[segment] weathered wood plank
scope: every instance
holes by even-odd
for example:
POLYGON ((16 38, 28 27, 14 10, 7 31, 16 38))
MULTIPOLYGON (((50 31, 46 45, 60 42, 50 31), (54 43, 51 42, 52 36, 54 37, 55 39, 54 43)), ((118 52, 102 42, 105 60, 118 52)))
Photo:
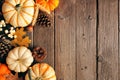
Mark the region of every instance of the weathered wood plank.
POLYGON ((98 58, 99 62, 98 67, 99 71, 98 72, 98 80, 119 80, 118 77, 118 0, 98 0, 99 6, 98 5, 99 14, 99 18, 98 35, 98 56, 99 56, 98 58))
POLYGON ((45 48, 47 51, 47 58, 43 61, 46 62, 54 67, 54 13, 52 13, 51 15, 50 13, 51 19, 51 24, 53 24, 49 27, 47 27, 43 26, 45 27, 37 25, 34 27, 34 39, 33 44, 34 42, 34 47, 39 46, 45 48))
POLYGON ((120 80, 120 0, 119 1, 119 15, 118 13, 119 17, 119 21, 118 19, 119 23, 119 31, 118 29, 119 33, 119 54, 118 59, 119 57, 118 62, 118 80, 120 80))
POLYGON ((57 80, 76 80, 76 66, 75 61, 76 59, 75 54, 76 56, 75 49, 75 0, 60 0, 60 4, 58 9, 56 10, 55 15, 56 15, 55 18, 55 68, 57 76, 57 80))
POLYGON ((96 0, 77 0, 76 9, 76 25, 77 37, 76 41, 77 41, 76 45, 77 53, 76 51, 77 55, 77 80, 96 80, 96 0))

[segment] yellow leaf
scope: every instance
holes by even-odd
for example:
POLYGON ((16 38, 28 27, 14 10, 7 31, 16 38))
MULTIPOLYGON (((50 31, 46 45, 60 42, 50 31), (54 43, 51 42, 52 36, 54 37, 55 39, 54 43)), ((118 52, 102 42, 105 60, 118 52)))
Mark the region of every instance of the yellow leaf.
POLYGON ((25 33, 24 28, 20 28, 20 29, 17 28, 15 33, 13 34, 17 36, 18 37, 14 39, 10 42, 14 45, 12 46, 24 46, 28 47, 31 42, 31 41, 27 35, 26 37, 26 31, 25 33))
POLYGON ((26 35, 26 31, 25 33, 24 28, 20 28, 20 29, 17 28, 15 33, 13 34, 16 35, 18 36, 16 37, 24 37, 22 36, 26 35))

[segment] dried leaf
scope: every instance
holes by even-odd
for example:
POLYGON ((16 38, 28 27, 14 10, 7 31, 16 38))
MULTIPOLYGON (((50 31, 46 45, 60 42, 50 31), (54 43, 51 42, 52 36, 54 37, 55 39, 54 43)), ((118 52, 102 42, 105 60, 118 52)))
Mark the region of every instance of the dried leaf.
POLYGON ((18 37, 11 41, 11 43, 15 46, 24 46, 28 47, 31 42, 31 41, 27 35, 26 37, 26 31, 25 33, 24 28, 20 28, 20 29, 17 28, 15 33, 13 34, 17 36, 18 37))
POLYGON ((6 78, 6 80, 19 80, 18 73, 14 74, 16 75, 10 74, 5 76, 6 78))
POLYGON ((19 80, 24 80, 23 77, 20 77, 19 80))
POLYGON ((23 38, 19 45, 22 46, 27 46, 28 47, 31 42, 31 41, 28 36, 24 38, 23 38))
POLYGON ((15 33, 13 34, 16 35, 18 36, 16 37, 20 37, 20 38, 24 36, 25 34, 26 36, 26 31, 25 33, 24 28, 20 28, 20 29, 17 28, 15 33))

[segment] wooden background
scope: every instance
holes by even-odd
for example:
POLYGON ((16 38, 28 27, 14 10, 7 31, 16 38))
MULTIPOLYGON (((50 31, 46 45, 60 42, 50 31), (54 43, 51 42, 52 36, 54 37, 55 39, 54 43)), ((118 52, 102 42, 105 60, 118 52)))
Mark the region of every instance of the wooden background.
POLYGON ((52 25, 51 27, 47 27, 35 26, 34 29, 33 33, 30 34, 32 41, 31 47, 32 46, 39 46, 43 47, 47 50, 48 54, 48 56, 44 62, 48 63, 55 68, 56 73, 57 77, 57 80, 120 80, 120 58, 119 54, 120 54, 119 50, 120 40, 119 31, 120 25, 119 27, 120 21, 119 23, 120 16, 119 18, 120 12, 120 4, 119 6, 120 1, 118 0, 60 0, 60 2, 59 6, 52 14, 52 25))

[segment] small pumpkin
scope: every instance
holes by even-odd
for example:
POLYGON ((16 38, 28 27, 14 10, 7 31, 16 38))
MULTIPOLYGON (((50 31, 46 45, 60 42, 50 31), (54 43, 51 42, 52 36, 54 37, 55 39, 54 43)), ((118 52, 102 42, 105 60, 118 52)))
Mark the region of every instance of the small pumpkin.
POLYGON ((50 12, 54 10, 58 5, 59 4, 59 0, 36 0, 36 3, 40 5, 39 6, 40 10, 47 12, 49 15, 50 13, 50 12))
POLYGON ((9 75, 11 73, 7 66, 4 64, 0 64, 0 80, 6 80, 6 79, 5 75, 9 75))
POLYGON ((28 48, 21 46, 22 47, 17 47, 12 50, 8 53, 8 55, 6 59, 6 63, 7 63, 9 68, 11 69, 9 70, 12 70, 16 72, 25 72, 31 64, 33 61, 32 53, 31 52, 28 48))
POLYGON ((30 68, 30 71, 26 74, 25 79, 26 80, 56 80, 56 77, 54 69, 52 67, 46 63, 38 63, 34 65, 30 68))
POLYGON ((0 75, 0 80, 6 80, 6 76, 5 78, 3 75, 0 75))
POLYGON ((28 25, 32 22, 34 14, 34 4, 35 6, 34 0, 5 0, 5 2, 3 4, 2 9, 3 15, 7 23, 9 23, 15 27, 19 27, 17 26, 21 27, 24 27, 28 25))

